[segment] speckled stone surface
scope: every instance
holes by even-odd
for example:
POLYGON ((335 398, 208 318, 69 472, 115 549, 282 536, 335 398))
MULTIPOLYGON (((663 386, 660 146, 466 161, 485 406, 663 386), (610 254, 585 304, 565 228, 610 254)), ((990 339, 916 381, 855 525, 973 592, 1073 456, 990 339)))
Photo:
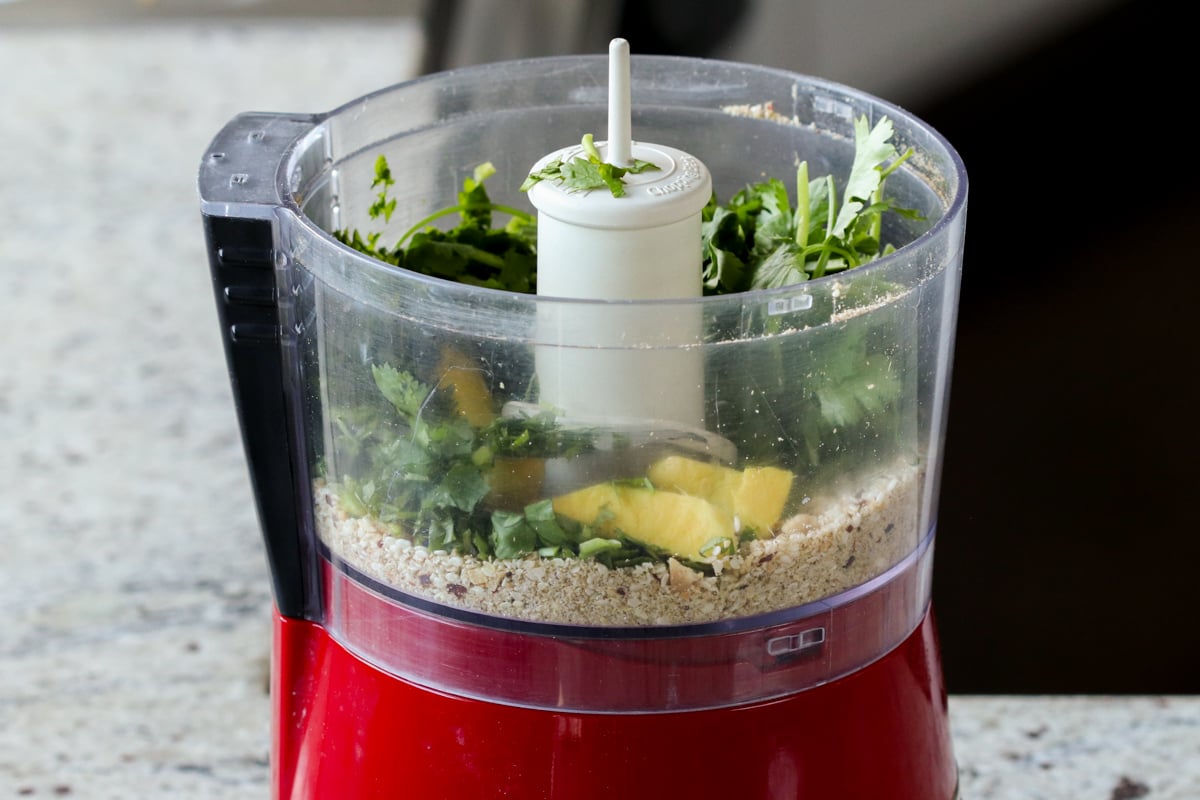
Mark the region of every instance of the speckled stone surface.
POLYGON ((173 798, 267 798, 269 585, 216 324, 195 185, 198 165, 208 142, 231 116, 246 110, 318 112, 412 75, 419 58, 419 36, 407 20, 328 26, 186 26, 68 30, 0 30, 0 437, 0 608, 0 797, 173 798))
MULTIPOLYGON (((269 583, 252 506, 211 298, 194 179, 204 147, 222 124, 240 110, 321 111, 411 75, 419 59, 416 27, 402 20, 332 25, 193 25, 0 31, 0 460, 0 606, 0 797, 162 798, 166 800, 265 798, 269 795, 268 730, 269 583)), ((1200 799, 1200 700, 1193 698, 953 698, 950 709, 965 798, 1200 799)))
POLYGON ((960 766, 962 800, 1127 800, 1144 797, 1153 800, 1192 800, 1200 797, 1200 699, 1193 697, 951 697, 950 711, 956 756, 960 766))

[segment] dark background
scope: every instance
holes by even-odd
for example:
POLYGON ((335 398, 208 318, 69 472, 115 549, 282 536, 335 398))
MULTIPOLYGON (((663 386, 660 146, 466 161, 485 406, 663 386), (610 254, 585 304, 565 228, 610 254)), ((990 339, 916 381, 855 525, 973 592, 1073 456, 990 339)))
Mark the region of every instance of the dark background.
MULTIPOLYGON (((1197 355, 1195 242, 1200 209, 1195 186, 1200 138, 1190 122, 1195 67, 1185 67, 1195 46, 1180 18, 1155 2, 1128 2, 1095 14, 950 91, 908 107, 951 140, 966 162, 970 184, 966 253, 935 557, 934 597, 948 686, 953 693, 1195 693, 1200 691, 1200 524, 1193 506, 1197 355)), ((697 35, 690 46, 659 31, 658 52, 703 55, 709 40, 697 35)), ((643 51, 656 32, 627 28, 622 32, 643 51)))
POLYGON ((956 144, 968 168, 970 187, 966 256, 940 511, 934 590, 949 688, 955 692, 1035 692, 1194 693, 1200 690, 1200 522, 1193 507, 1197 364, 1196 301, 1197 163, 1187 98, 1195 94, 1181 61, 1193 45, 1182 24, 1158 4, 1139 2, 1120 6, 952 95, 915 110, 956 144))

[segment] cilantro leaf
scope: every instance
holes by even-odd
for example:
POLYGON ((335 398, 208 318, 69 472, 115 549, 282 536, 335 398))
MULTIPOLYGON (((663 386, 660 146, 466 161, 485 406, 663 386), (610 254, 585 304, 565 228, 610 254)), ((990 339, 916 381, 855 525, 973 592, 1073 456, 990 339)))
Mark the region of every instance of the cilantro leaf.
POLYGON ((376 385, 385 398, 410 422, 417 417, 423 404, 429 395, 429 387, 419 381, 410 373, 397 370, 393 367, 387 364, 379 366, 372 366, 372 374, 376 385))
POLYGON ((755 268, 750 285, 750 289, 772 289, 796 284, 808 280, 809 276, 804 267, 804 260, 801 249, 791 241, 783 241, 755 268))
POLYGON ((594 143, 593 134, 586 134, 581 142, 585 154, 568 160, 555 159, 547 163, 539 170, 528 175, 520 187, 520 191, 526 191, 539 182, 545 180, 560 183, 565 190, 582 192, 606 188, 617 198, 625 196, 624 175, 660 170, 658 166, 648 161, 636 159, 626 168, 603 161, 594 143))
POLYGON ((595 433, 585 430, 562 428, 553 414, 548 411, 542 414, 525 418, 498 417, 480 432, 480 438, 495 455, 522 458, 567 458, 595 450, 595 433))
POLYGON ((496 172, 494 165, 486 161, 475 168, 471 177, 464 180, 463 188, 458 195, 458 203, 461 208, 462 226, 472 226, 483 230, 490 229, 492 222, 492 204, 484 186, 484 181, 496 172))
POLYGON ((497 511, 491 515, 493 551, 497 558, 516 558, 535 549, 537 545, 537 536, 534 530, 528 523, 524 514, 515 512, 497 511))
POLYGON ((746 267, 746 260, 750 259, 751 249, 747 242, 753 241, 753 222, 735 209, 715 205, 715 198, 704 211, 702 219, 702 241, 704 256, 702 282, 706 294, 732 293, 743 290, 748 283, 749 272, 746 267))
POLYGON ((480 470, 468 461, 460 461, 454 463, 446 472, 435 489, 426 496, 425 502, 430 505, 456 508, 462 511, 473 511, 476 505, 488 493, 488 485, 480 470))
POLYGON ((796 178, 796 206, 792 206, 785 183, 774 178, 750 185, 735 194, 724 207, 713 202, 706 208, 702 227, 703 285, 707 295, 791 285, 864 264, 881 255, 880 237, 882 216, 891 211, 915 218, 917 213, 896 207, 882 196, 885 178, 913 153, 911 149, 899 157, 891 139, 895 127, 886 116, 871 128, 864 116, 855 120, 855 152, 839 208, 834 177, 829 175, 809 180, 807 162, 800 163, 796 178))
POLYGON ((573 539, 560 523, 554 511, 552 499, 545 499, 526 506, 524 510, 524 519, 537 536, 539 543, 548 546, 558 546, 565 545, 573 539))
POLYGON ((396 207, 396 200, 388 198, 388 189, 395 183, 385 157, 381 155, 377 159, 374 166, 374 179, 371 184, 371 188, 383 187, 374 203, 368 209, 369 216, 373 219, 383 216, 385 222, 389 221, 396 207))
POLYGON ((862 116, 855 120, 855 153, 844 192, 844 206, 852 200, 867 201, 872 199, 879 188, 883 178, 880 166, 896 157, 896 150, 890 141, 894 128, 890 119, 883 117, 873 128, 869 127, 866 117, 862 116))
MULTIPOLYGON (((402 234, 391 248, 380 245, 381 232, 365 234, 356 229, 334 231, 335 238, 356 250, 390 264, 434 277, 509 291, 532 292, 536 290, 536 218, 528 212, 491 202, 484 182, 496 172, 493 164, 485 162, 475 167, 471 176, 464 179, 456 204, 439 210, 418 221, 402 234), (433 223, 458 214, 458 224, 450 230, 440 230, 433 223), (502 228, 493 228, 494 212, 509 214, 509 222, 502 228)), ((373 188, 383 187, 368 212, 371 218, 389 220, 396 207, 395 199, 388 197, 388 190, 395 182, 385 157, 381 155, 376 161, 373 188)))

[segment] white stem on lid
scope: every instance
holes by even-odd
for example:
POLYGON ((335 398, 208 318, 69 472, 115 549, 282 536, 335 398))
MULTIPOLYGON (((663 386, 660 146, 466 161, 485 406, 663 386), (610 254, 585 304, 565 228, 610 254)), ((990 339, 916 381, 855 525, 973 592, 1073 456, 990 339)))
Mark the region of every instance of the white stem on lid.
POLYGON ((629 42, 622 38, 615 38, 610 42, 609 51, 608 95, 608 162, 616 166, 628 166, 632 161, 630 50, 629 42))

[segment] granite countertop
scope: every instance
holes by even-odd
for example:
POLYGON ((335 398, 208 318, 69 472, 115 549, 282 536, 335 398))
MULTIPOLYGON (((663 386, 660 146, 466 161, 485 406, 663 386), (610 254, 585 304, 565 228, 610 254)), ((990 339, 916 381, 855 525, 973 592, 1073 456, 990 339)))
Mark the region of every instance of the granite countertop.
MULTIPOLYGON (((407 19, 340 24, 202 25, 0 30, 0 221, 1 294, 0 469, 7 478, 0 492, 0 597, 8 622, 0 628, 0 796, 115 798, 260 798, 268 796, 270 595, 212 303, 194 184, 200 155, 220 126, 240 110, 320 111, 413 74, 419 57, 419 32, 407 19)), ((1200 697, 952 697, 950 709, 965 798, 1200 798, 1200 697)))

